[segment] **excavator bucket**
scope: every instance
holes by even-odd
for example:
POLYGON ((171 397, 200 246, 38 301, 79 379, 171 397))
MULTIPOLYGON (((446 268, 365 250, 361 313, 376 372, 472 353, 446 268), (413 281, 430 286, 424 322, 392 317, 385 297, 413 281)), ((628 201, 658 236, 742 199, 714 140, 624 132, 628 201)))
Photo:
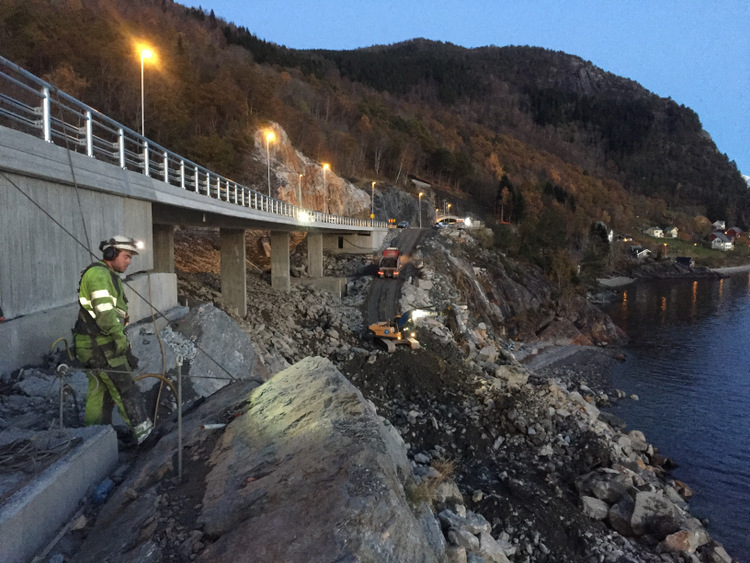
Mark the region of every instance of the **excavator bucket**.
POLYGON ((396 349, 396 345, 394 340, 390 339, 380 338, 379 340, 383 345, 386 349, 388 353, 393 353, 396 349))

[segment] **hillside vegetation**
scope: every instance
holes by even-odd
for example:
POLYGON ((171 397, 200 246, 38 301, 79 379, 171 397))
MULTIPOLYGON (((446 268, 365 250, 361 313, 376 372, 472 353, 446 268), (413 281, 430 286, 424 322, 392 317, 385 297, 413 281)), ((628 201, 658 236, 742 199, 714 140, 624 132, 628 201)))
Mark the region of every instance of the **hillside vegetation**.
POLYGON ((749 192, 735 164, 718 150, 693 110, 650 93, 635 82, 613 75, 573 55, 530 47, 486 47, 471 49, 422 39, 349 51, 300 51, 269 43, 216 15, 165 0, 7 0, 0 5, 0 51, 4 56, 113 118, 138 129, 141 108, 139 44, 151 45, 159 58, 145 68, 146 135, 174 151, 245 184, 262 184, 265 172, 251 156, 257 130, 273 121, 285 129, 293 146, 314 160, 329 162, 336 173, 367 189, 374 179, 409 189, 408 174, 426 179, 435 186, 437 206, 448 193, 463 198, 465 208, 482 209, 488 219, 513 224, 512 234, 498 232, 498 242, 505 250, 534 260, 549 274, 566 277, 590 252, 589 229, 598 220, 621 233, 650 225, 676 225, 685 241, 705 236, 705 217, 745 228, 750 224, 749 192))

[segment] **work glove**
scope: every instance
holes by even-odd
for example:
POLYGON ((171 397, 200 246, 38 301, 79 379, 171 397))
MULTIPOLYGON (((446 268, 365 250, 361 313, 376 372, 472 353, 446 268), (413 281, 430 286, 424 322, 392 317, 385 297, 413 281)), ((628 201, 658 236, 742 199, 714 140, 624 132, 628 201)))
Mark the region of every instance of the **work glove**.
POLYGON ((117 356, 121 356, 125 354, 130 348, 130 344, 127 338, 124 334, 114 335, 115 353, 117 356))

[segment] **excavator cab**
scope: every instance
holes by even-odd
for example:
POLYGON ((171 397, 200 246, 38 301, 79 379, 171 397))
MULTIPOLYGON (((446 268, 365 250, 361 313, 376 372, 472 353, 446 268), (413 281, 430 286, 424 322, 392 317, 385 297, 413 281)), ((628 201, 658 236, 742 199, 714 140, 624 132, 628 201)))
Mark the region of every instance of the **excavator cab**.
POLYGON ((437 316, 439 313, 416 309, 396 316, 393 320, 380 322, 369 325, 368 330, 368 336, 385 346, 386 350, 390 353, 394 352, 397 345, 406 345, 413 349, 419 349, 420 345, 416 338, 416 332, 408 332, 403 328, 410 320, 426 316, 437 316))

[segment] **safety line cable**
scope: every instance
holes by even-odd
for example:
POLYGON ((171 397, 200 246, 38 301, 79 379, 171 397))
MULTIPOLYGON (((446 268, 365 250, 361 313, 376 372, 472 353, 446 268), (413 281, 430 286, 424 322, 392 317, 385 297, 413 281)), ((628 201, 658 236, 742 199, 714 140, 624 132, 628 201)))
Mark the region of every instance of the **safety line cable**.
MULTIPOLYGON (((63 137, 65 141, 66 152, 74 186, 82 224, 88 251, 93 256, 86 223, 79 192, 79 188, 72 160, 72 152, 70 147, 68 135, 65 132, 63 126, 63 137)), ((59 95, 59 90, 55 89, 55 93, 57 100, 57 106, 60 122, 64 124, 64 117, 62 113, 62 104, 59 95)))
MULTIPOLYGON (((46 216, 58 226, 72 239, 80 246, 85 249, 87 253, 96 258, 96 256, 80 240, 48 212, 19 186, 9 178, 4 171, 0 170, 0 174, 20 193, 25 197, 46 216)), ((193 341, 193 345, 218 367, 221 370, 228 375, 230 380, 238 380, 229 371, 207 352, 197 343, 193 341)), ((149 301, 139 292, 124 278, 123 283, 129 287, 132 292, 146 303, 149 301)), ((154 310, 165 319, 167 318, 165 314, 155 307, 154 310)), ((227 379, 225 378, 215 378, 218 379, 227 379)))

